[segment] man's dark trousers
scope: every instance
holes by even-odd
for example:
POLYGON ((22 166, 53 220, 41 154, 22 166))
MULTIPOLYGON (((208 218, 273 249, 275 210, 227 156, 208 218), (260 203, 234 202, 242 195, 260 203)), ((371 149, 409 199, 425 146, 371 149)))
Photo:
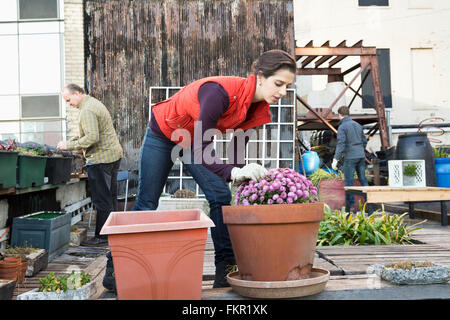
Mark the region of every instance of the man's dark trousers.
POLYGON ((105 235, 100 236, 100 232, 111 211, 117 211, 117 175, 119 168, 121 159, 111 163, 90 164, 86 166, 87 170, 89 187, 91 192, 92 200, 94 206, 97 212, 96 217, 95 237, 106 239, 105 235))

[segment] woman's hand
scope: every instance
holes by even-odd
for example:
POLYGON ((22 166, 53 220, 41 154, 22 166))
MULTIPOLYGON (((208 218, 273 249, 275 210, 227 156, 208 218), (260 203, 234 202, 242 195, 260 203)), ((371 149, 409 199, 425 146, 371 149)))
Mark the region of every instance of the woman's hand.
POLYGON ((242 168, 240 168, 236 167, 232 169, 231 174, 231 180, 232 180, 234 184, 239 184, 245 181, 246 180, 256 180, 256 181, 264 177, 266 174, 268 170, 266 169, 262 166, 258 164, 254 163, 249 163, 251 164, 246 165, 242 168))

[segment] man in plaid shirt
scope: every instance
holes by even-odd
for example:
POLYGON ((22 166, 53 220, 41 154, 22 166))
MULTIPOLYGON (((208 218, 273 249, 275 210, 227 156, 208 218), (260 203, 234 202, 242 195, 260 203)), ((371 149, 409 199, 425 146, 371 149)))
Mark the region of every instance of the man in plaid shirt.
POLYGON ((123 155, 123 151, 116 134, 110 113, 104 105, 98 100, 86 94, 82 88, 75 84, 68 84, 62 91, 62 97, 70 106, 80 109, 79 120, 79 136, 74 137, 67 141, 60 141, 56 147, 61 150, 82 150, 85 158, 89 184, 93 203, 97 212, 96 220, 95 237, 81 244, 87 246, 93 246, 102 245, 107 243, 107 236, 100 235, 100 231, 107 219, 111 211, 117 211, 117 175, 121 159, 123 155))

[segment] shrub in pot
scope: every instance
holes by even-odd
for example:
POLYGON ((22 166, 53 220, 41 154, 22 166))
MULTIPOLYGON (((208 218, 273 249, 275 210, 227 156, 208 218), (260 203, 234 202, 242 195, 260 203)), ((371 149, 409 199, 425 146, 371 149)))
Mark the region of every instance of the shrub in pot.
POLYGON ((305 176, 289 168, 270 169, 265 177, 257 181, 251 180, 240 185, 236 192, 233 206, 223 206, 223 219, 228 228, 241 280, 256 281, 279 281, 296 280, 308 278, 313 264, 315 248, 320 221, 322 220, 324 204, 318 202, 317 189, 305 176))

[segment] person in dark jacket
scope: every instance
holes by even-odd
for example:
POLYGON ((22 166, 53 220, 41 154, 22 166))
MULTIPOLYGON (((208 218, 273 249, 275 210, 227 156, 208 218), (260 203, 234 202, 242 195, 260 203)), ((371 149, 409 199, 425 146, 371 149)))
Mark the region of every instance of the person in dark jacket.
MULTIPOLYGON (((365 174, 365 149, 367 142, 362 126, 349 117, 349 107, 345 106, 341 106, 338 110, 338 114, 340 121, 338 126, 337 145, 332 164, 332 169, 337 170, 338 161, 343 154, 344 158, 344 168, 345 186, 353 186, 353 182, 354 172, 356 171, 361 186, 369 186, 365 174)), ((353 195, 346 195, 346 211, 349 211, 354 202, 353 195)))

